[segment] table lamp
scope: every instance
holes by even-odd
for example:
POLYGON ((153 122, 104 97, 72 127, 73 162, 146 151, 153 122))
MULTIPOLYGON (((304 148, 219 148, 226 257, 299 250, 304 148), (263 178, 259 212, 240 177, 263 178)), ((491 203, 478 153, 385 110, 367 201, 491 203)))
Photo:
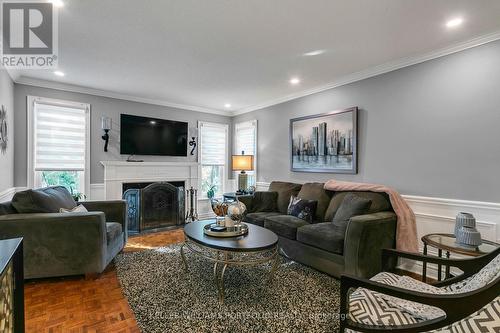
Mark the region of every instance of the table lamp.
POLYGON ((245 171, 253 171, 253 155, 245 155, 243 150, 241 155, 232 155, 232 171, 241 171, 238 177, 238 190, 237 194, 245 194, 248 186, 248 176, 245 171))

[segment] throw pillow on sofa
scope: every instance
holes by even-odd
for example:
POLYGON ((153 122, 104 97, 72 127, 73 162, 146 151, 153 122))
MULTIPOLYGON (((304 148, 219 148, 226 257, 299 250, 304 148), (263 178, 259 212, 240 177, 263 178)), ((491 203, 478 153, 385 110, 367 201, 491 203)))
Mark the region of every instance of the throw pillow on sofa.
POLYGON ((12 204, 18 213, 24 213, 28 214, 33 213, 59 213, 61 208, 72 209, 76 207, 77 205, 70 193, 65 187, 59 186, 53 186, 55 187, 50 187, 33 190, 22 191, 15 194, 12 200, 12 204))
POLYGON ((89 211, 82 205, 78 205, 78 206, 72 209, 68 209, 62 208, 60 209, 60 213, 84 213, 89 211))
POLYGON ((297 217, 306 221, 312 223, 316 213, 317 205, 317 200, 308 200, 299 198, 295 196, 291 196, 287 212, 287 214, 297 217))
POLYGON ((332 221, 334 225, 334 232, 340 236, 345 237, 346 230, 350 219, 355 216, 360 215, 366 214, 369 210, 372 203, 372 200, 360 197, 353 193, 348 193, 344 198, 332 221))
POLYGON ((278 193, 276 192, 263 191, 259 191, 254 193, 253 201, 254 205, 251 210, 254 212, 273 212, 277 210, 277 203, 278 193))

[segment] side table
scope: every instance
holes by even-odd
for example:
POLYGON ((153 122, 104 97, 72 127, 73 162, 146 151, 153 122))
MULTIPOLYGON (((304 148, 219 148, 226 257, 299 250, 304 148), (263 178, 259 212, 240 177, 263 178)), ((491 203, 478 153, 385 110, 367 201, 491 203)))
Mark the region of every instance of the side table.
POLYGON ((223 196, 223 200, 226 201, 236 201, 237 198, 244 197, 250 197, 254 195, 252 194, 238 194, 235 192, 230 192, 228 193, 224 193, 223 196))
MULTIPOLYGON (((427 256, 428 246, 432 246, 438 250, 438 256, 442 257, 444 250, 447 259, 450 257, 450 253, 454 253, 464 255, 477 257, 491 252, 500 247, 500 244, 491 241, 483 240, 481 245, 477 247, 468 246, 456 243, 456 237, 452 234, 438 233, 424 235, 421 239, 424 245, 423 254, 427 256)), ((422 272, 422 281, 426 281, 427 266, 424 262, 422 272)), ((441 281, 442 273, 442 265, 438 265, 438 281, 441 281)), ((450 266, 445 266, 445 278, 450 277, 450 266)))

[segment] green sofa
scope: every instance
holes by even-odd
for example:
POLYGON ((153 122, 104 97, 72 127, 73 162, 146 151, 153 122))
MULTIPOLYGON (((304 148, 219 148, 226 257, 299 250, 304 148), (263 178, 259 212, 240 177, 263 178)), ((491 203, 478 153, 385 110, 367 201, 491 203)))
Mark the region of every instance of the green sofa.
POLYGON ((58 186, 35 190, 29 190, 16 193, 12 202, 0 203, 0 239, 23 237, 24 241, 24 274, 26 279, 78 275, 84 274, 89 275, 101 273, 111 261, 123 248, 127 242, 126 209, 126 202, 121 200, 113 201, 96 201, 78 202, 90 212, 72 213, 59 213, 59 208, 72 209, 78 205, 66 189, 58 186))
POLYGON ((355 195, 372 200, 371 205, 367 214, 352 217, 349 221, 345 235, 340 236, 334 232, 332 220, 340 206, 347 192, 333 192, 324 190, 323 183, 313 183, 299 184, 275 181, 271 183, 268 192, 257 192, 251 197, 244 197, 240 199, 247 207, 246 222, 265 227, 275 232, 279 237, 279 243, 282 253, 292 259, 336 277, 344 273, 369 278, 381 271, 381 252, 383 248, 394 248, 397 218, 392 209, 388 196, 382 193, 368 192, 355 192, 355 195), (309 223, 297 217, 286 214, 291 195, 304 199, 317 200, 317 208, 313 223, 309 223))

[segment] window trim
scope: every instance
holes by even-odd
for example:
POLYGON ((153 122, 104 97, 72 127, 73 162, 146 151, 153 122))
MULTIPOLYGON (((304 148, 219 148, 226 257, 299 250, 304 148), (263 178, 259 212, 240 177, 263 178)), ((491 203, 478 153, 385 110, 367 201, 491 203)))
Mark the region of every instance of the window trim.
POLYGON ((27 98, 27 188, 34 188, 34 134, 34 118, 35 102, 57 106, 62 106, 81 109, 85 110, 86 125, 85 134, 85 165, 83 190, 82 192, 86 197, 90 197, 90 174, 91 170, 90 167, 91 123, 91 105, 87 103, 83 103, 65 100, 48 98, 28 95, 27 98))
MULTIPOLYGON (((238 124, 240 126, 246 124, 251 124, 255 129, 255 145, 254 150, 255 152, 253 160, 254 164, 254 168, 255 186, 257 185, 258 179, 258 170, 257 166, 258 160, 258 123, 257 119, 253 119, 253 120, 244 121, 236 123, 234 123, 233 130, 233 154, 236 155, 241 154, 241 151, 237 152, 237 128, 238 124)), ((237 178, 238 172, 234 171, 236 172, 233 172, 233 177, 237 178)))
MULTIPOLYGON (((219 127, 224 128, 226 134, 225 155, 225 161, 223 167, 224 171, 223 172, 222 193, 225 193, 227 188, 229 169, 230 171, 229 158, 229 133, 229 125, 224 123, 211 122, 203 121, 198 121, 198 139, 199 143, 198 156, 198 172, 199 176, 198 183, 198 187, 201 192, 202 176, 202 168, 203 164, 202 159, 202 148, 203 144, 202 139, 202 126, 205 125, 219 127)), ((205 193, 198 193, 198 198, 201 200, 209 200, 205 193)))

